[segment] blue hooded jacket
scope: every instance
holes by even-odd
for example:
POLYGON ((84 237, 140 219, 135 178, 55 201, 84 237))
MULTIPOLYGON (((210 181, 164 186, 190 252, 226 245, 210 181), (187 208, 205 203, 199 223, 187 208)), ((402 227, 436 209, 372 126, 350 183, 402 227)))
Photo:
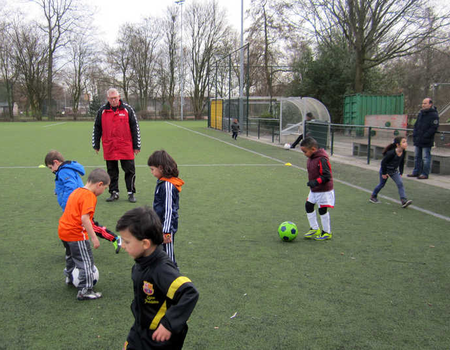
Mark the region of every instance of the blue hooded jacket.
POLYGON ((75 161, 65 161, 60 165, 58 169, 55 173, 55 193, 57 197, 58 202, 64 212, 69 195, 76 189, 84 186, 81 176, 85 176, 85 171, 83 166, 75 161))

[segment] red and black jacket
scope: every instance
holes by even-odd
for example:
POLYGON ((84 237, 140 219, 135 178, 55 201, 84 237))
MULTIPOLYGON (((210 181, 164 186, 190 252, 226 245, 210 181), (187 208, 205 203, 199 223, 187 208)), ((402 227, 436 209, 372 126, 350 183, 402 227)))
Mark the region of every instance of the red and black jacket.
POLYGON ((307 161, 307 165, 308 175, 309 181, 316 180, 319 184, 316 186, 311 188, 311 192, 325 192, 333 190, 333 180, 331 166, 329 161, 328 156, 324 149, 320 148, 310 156, 307 161))
POLYGON ((92 144, 94 149, 100 150, 100 139, 102 140, 104 160, 130 160, 134 159, 134 150, 140 150, 141 146, 140 134, 140 130, 136 115, 133 109, 130 105, 124 103, 120 99, 120 105, 116 108, 112 108, 108 102, 99 109, 94 125, 92 137, 92 144))

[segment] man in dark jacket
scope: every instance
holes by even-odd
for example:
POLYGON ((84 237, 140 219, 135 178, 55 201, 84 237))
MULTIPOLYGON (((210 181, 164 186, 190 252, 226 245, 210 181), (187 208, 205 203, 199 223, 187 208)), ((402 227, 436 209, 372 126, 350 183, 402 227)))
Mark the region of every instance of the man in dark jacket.
POLYGON ((413 137, 413 141, 415 148, 415 165, 412 174, 406 175, 409 177, 416 177, 419 179, 428 179, 431 166, 431 151, 434 141, 434 136, 439 126, 439 118, 437 110, 430 98, 425 98, 422 103, 422 110, 419 112, 417 120, 414 126, 413 137))
POLYGON ((119 174, 118 161, 120 160, 121 166, 125 173, 125 181, 128 193, 128 200, 133 203, 137 202, 134 196, 135 190, 135 167, 134 158, 140 151, 141 146, 140 131, 136 115, 132 107, 121 100, 120 95, 117 89, 112 88, 107 91, 108 102, 99 109, 94 125, 92 140, 92 145, 98 154, 100 147, 100 139, 102 140, 103 150, 103 154, 107 167, 107 171, 111 180, 109 187, 109 191, 111 195, 106 201, 111 202, 119 199, 119 189, 118 182, 119 174))

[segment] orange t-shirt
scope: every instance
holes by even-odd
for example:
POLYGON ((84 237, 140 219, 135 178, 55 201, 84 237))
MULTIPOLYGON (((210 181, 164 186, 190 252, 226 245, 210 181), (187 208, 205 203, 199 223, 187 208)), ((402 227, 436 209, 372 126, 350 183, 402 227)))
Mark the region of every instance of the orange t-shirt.
POLYGON ((59 221, 58 234, 60 239, 64 241, 77 241, 88 240, 89 238, 87 231, 82 225, 81 219, 82 215, 89 214, 91 222, 92 221, 94 214, 97 201, 96 195, 91 191, 85 188, 78 188, 70 194, 64 212, 59 221))

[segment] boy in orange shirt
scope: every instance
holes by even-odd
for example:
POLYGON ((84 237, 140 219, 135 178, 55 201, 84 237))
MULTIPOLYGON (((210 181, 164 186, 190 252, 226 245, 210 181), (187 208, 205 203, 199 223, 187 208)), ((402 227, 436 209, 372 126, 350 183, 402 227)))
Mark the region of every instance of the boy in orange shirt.
POLYGON ((76 267, 80 270, 77 299, 82 300, 97 299, 101 297, 101 293, 97 293, 93 291, 94 281, 94 261, 89 239, 91 239, 95 250, 101 245, 94 231, 92 224, 92 220, 97 202, 97 197, 102 194, 109 185, 110 181, 109 175, 102 169, 94 169, 89 175, 86 185, 75 190, 70 194, 65 210, 59 221, 58 234, 66 250, 66 268, 63 270, 66 276, 71 279, 73 269, 76 267))

